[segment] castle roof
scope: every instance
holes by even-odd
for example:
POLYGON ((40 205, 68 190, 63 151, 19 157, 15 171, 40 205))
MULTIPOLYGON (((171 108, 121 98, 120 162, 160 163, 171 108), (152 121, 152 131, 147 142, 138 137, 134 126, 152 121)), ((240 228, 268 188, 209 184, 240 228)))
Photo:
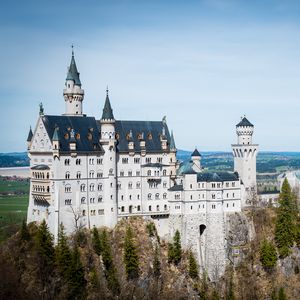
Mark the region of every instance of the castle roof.
POLYGON ((74 54, 72 51, 72 56, 70 64, 68 71, 66 80, 73 80, 76 86, 81 86, 81 82, 79 76, 79 72, 78 72, 74 56, 74 54))
POLYGON ((234 181, 238 181, 239 179, 237 174, 236 173, 228 172, 202 172, 197 174, 197 182, 215 182, 234 181))
POLYGON ((30 126, 29 134, 28 132, 27 142, 31 142, 33 135, 31 127, 30 126))
POLYGON ((197 149, 198 148, 196 148, 191 155, 191 157, 201 157, 201 155, 197 149))
POLYGON ((113 112, 113 110, 112 110, 108 94, 108 89, 107 91, 105 103, 103 110, 102 117, 101 119, 112 120, 114 119, 113 112))
POLYGON ((51 168, 47 165, 43 164, 39 165, 37 165, 32 167, 31 170, 48 170, 51 168))
POLYGON ((176 150, 176 147, 174 138, 173 131, 171 133, 170 148, 170 150, 176 150))
POLYGON ((175 184, 175 185, 167 190, 171 191, 183 191, 183 185, 179 185, 175 184))
POLYGON ((99 142, 99 132, 98 128, 97 123, 94 117, 70 116, 58 116, 46 115, 42 117, 42 119, 44 124, 47 132, 52 141, 57 139, 60 143, 60 152, 70 152, 69 144, 72 138, 71 134, 71 130, 74 130, 75 137, 76 147, 76 152, 88 152, 92 151, 101 152, 103 151, 102 147, 99 142))
POLYGON ((241 121, 236 125, 236 127, 243 126, 255 127, 254 126, 246 117, 243 117, 241 121))

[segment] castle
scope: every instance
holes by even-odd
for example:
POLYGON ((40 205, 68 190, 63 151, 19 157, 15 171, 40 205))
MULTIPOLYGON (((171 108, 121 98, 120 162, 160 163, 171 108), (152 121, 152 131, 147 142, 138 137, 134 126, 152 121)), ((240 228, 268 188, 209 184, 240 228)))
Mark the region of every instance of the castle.
POLYGON ((56 116, 45 114, 42 105, 34 131, 30 130, 27 141, 30 164, 30 190, 27 222, 40 222, 45 219, 56 240, 60 223, 69 234, 82 227, 89 228, 105 226, 111 228, 122 218, 138 216, 153 220, 160 236, 167 239, 172 238, 176 230, 180 230, 183 247, 191 249, 195 254, 201 267, 207 270, 210 277, 217 267, 221 275, 227 262, 226 221, 228 215, 238 212, 247 204, 248 194, 256 190, 256 157, 258 145, 252 144, 253 126, 245 117, 235 126, 238 138, 237 144, 232 145, 234 160, 234 172, 204 172, 201 163, 201 155, 196 148, 188 161, 177 162, 174 136, 169 130, 165 118, 161 121, 128 121, 115 119, 107 90, 101 120, 84 115, 82 107, 84 95, 73 52, 63 92, 65 104, 65 114, 56 116))

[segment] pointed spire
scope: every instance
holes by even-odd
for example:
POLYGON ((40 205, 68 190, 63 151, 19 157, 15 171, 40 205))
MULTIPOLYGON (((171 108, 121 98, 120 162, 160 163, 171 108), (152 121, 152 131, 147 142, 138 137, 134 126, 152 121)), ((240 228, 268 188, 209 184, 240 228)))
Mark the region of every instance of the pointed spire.
POLYGON ((109 94, 108 93, 109 91, 107 86, 106 93, 106 97, 105 104, 103 110, 102 118, 101 118, 102 120, 105 119, 113 120, 114 118, 113 114, 113 110, 112 110, 109 98, 109 94))
POLYGON ((78 72, 74 56, 73 44, 72 46, 72 56, 66 80, 73 80, 75 84, 76 85, 81 87, 81 82, 79 76, 79 72, 78 72))
POLYGON ((201 157, 201 155, 197 149, 196 147, 194 151, 191 155, 191 157, 201 157))
POLYGON ((173 131, 171 133, 170 146, 170 150, 176 150, 176 147, 174 138, 173 131))
POLYGON ((44 115, 44 111, 43 104, 44 103, 40 102, 39 107, 39 114, 40 116, 44 115))
POLYGON ((33 135, 33 133, 30 125, 30 129, 28 135, 27 142, 31 142, 33 135))
POLYGON ((52 142, 55 141, 59 141, 59 137, 58 128, 55 124, 54 134, 53 132, 52 142))

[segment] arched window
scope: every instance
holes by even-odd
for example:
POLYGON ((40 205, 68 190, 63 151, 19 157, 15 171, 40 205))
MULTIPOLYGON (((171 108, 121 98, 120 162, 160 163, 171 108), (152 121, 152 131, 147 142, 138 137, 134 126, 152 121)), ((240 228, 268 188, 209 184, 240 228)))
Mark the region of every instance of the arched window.
POLYGON ((147 172, 147 176, 151 176, 151 170, 148 170, 147 172))
POLYGON ((103 176, 103 171, 102 170, 98 170, 97 173, 97 178, 102 178, 103 176))
POLYGON ((111 169, 113 168, 109 169, 109 175, 113 175, 113 169, 111 169))
POLYGON ((152 208, 150 204, 149 209, 149 211, 152 211, 152 208))
POLYGON ((148 195, 148 200, 152 200, 151 199, 152 196, 150 192, 148 195))
POLYGON ((77 179, 80 179, 81 177, 81 173, 79 172, 78 171, 76 175, 77 179))
POLYGON ((132 189, 132 182, 129 182, 128 184, 128 188, 131 189, 132 189))
POLYGON ((81 204, 85 204, 86 199, 87 198, 83 197, 81 199, 81 204))
POLYGON ((164 193, 163 195, 163 199, 167 199, 167 193, 164 193))
POLYGON ((166 170, 163 170, 163 176, 166 176, 166 170))
POLYGON ((85 184, 81 184, 80 189, 81 192, 85 192, 86 188, 85 184))
POLYGON ((65 165, 69 165, 70 163, 70 159, 65 159, 64 163, 65 165))
POLYGON ((71 173, 67 172, 65 174, 65 179, 69 179, 70 178, 70 174, 71 173))
POLYGON ((94 171, 90 171, 89 173, 89 177, 92 178, 94 178, 94 171))
POLYGON ((98 191, 102 191, 103 185, 102 184, 98 184, 98 191))
POLYGON ((99 196, 98 197, 98 203, 103 201, 103 197, 101 195, 99 196))
POLYGON ((155 195, 155 199, 158 200, 159 198, 159 193, 156 193, 155 195))
POLYGON ((65 191, 66 193, 70 193, 71 191, 71 185, 65 185, 65 191))
POLYGON ((90 184, 90 191, 94 191, 94 184, 90 184))
POLYGON ((137 182, 136 184, 136 188, 139 189, 140 187, 140 182, 137 182))
POLYGON ((167 209, 167 205, 165 203, 164 208, 165 212, 167 209))
POLYGON ((156 206, 156 207, 157 212, 158 211, 160 210, 159 205, 156 206))

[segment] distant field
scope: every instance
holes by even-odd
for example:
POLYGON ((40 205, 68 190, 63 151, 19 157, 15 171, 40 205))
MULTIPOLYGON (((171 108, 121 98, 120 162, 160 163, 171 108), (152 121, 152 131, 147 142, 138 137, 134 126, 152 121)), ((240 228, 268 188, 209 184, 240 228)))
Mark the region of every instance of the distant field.
POLYGON ((27 219, 26 218, 28 203, 29 181, 5 181, 1 179, 0 182, 0 242, 1 242, 11 235, 15 233, 18 229, 23 219, 27 219))

